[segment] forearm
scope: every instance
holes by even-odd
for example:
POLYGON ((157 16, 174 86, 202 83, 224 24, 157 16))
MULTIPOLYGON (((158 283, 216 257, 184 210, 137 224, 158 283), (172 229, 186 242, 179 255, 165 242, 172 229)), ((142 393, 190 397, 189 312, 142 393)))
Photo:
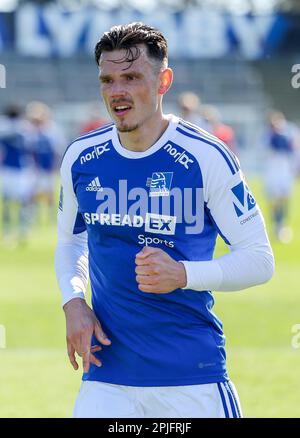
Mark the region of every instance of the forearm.
POLYGON ((84 298, 88 282, 88 252, 85 239, 80 236, 74 236, 70 242, 65 239, 59 239, 56 250, 55 257, 55 266, 57 279, 62 295, 62 304, 63 306, 69 301, 74 298, 84 298))
POLYGON ((198 291, 208 290, 227 291, 235 291, 245 289, 266 282, 272 277, 274 270, 274 258, 269 243, 266 241, 262 243, 248 246, 250 247, 233 249, 230 253, 216 259, 209 261, 182 261, 185 267, 187 278, 187 286, 183 289, 190 289, 198 291))

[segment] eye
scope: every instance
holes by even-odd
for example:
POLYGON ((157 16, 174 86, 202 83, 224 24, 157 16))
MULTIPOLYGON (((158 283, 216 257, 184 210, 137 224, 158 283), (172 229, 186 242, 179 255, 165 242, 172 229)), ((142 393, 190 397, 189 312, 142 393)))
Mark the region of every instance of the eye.
POLYGON ((100 80, 101 84, 108 84, 112 83, 112 79, 104 78, 100 80))
POLYGON ((129 75, 126 77, 128 81, 133 81, 135 78, 135 76, 131 75, 129 75))

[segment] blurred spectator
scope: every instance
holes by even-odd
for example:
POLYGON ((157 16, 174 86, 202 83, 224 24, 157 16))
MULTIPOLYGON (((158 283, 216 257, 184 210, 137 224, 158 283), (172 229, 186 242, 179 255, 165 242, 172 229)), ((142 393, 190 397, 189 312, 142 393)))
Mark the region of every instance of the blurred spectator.
POLYGON ((292 193, 296 172, 295 161, 297 150, 297 140, 299 133, 295 125, 287 121, 283 113, 274 110, 269 116, 269 122, 265 142, 268 152, 265 169, 265 188, 268 199, 270 203, 273 225, 275 234, 280 242, 287 243, 292 239, 292 230, 286 224, 290 199, 292 193))
POLYGON ((201 110, 201 101, 199 97, 195 93, 191 92, 185 92, 179 95, 178 102, 180 113, 180 117, 186 121, 196 125, 202 128, 207 130, 207 125, 202 115, 201 110))
POLYGON ((52 213, 54 213, 55 171, 57 171, 59 164, 62 152, 65 147, 65 140, 61 130, 53 120, 50 108, 46 104, 37 101, 29 102, 26 108, 26 116, 29 123, 27 139, 31 149, 33 150, 35 169, 35 176, 36 180, 35 189, 35 202, 44 201, 47 205, 52 213))
POLYGON ((18 105, 13 104, 7 107, 3 115, 0 119, 0 153, 1 175, 2 182, 1 186, 2 192, 2 230, 3 238, 8 242, 15 232, 15 224, 17 231, 17 237, 19 242, 25 241, 28 233, 31 211, 31 204, 33 193, 34 183, 33 160, 32 152, 28 147, 26 140, 27 127, 21 109, 18 105), (15 219, 15 212, 17 217, 15 219))
POLYGON ((235 135, 234 131, 230 126, 225 124, 221 122, 221 117, 220 113, 216 107, 211 105, 206 105, 203 110, 203 116, 207 124, 207 130, 212 134, 218 138, 223 142, 238 156, 238 152, 235 139, 235 135))

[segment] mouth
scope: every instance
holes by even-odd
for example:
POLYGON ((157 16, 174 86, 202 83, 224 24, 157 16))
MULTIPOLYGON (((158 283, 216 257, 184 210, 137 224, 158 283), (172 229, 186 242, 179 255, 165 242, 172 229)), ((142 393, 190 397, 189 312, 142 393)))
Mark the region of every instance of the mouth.
POLYGON ((125 115, 133 108, 129 105, 128 104, 124 105, 115 105, 112 109, 114 114, 120 117, 125 115))

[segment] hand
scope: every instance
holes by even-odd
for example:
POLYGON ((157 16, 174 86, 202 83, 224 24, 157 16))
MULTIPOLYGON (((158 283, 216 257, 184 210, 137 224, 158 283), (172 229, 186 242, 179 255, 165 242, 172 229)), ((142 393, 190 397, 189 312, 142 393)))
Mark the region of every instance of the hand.
POLYGON ((135 261, 137 265, 135 271, 137 275, 136 278, 139 289, 144 292, 159 293, 167 293, 173 291, 178 288, 182 288, 186 286, 187 282, 185 268, 183 264, 174 260, 164 251, 158 248, 148 247, 149 246, 142 248, 142 251, 137 254, 135 261))
POLYGON ((102 346, 91 346, 91 340, 93 333, 94 333, 98 341, 102 344, 107 346, 111 344, 111 342, 104 333, 99 322, 91 308, 86 304, 85 300, 79 298, 75 298, 65 304, 63 308, 64 308, 66 319, 66 335, 68 356, 73 367, 76 371, 78 368, 78 364, 75 357, 75 351, 82 359, 83 369, 86 374, 89 370, 90 363, 100 366, 103 364, 92 354, 101 350, 102 346))

